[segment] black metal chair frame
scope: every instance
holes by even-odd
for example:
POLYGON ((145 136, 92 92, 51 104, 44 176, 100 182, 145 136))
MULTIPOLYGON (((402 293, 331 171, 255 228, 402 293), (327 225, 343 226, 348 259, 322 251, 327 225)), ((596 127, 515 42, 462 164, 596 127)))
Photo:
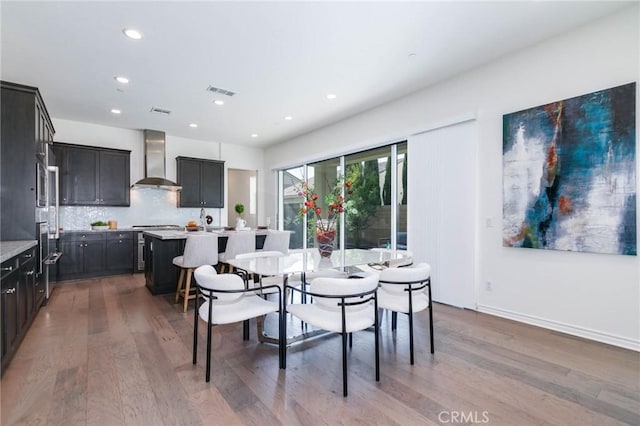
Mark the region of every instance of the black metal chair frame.
MULTIPOLYGON (((434 354, 434 340, 433 321, 432 308, 431 285, 431 277, 429 277, 425 280, 411 281, 404 281, 400 282, 396 281, 389 281, 379 280, 379 285, 385 284, 402 285, 407 286, 403 291, 408 292, 409 302, 409 310, 408 314, 409 318, 410 348, 410 364, 414 365, 414 352, 413 329, 413 302, 412 298, 413 292, 428 288, 428 305, 429 317, 431 353, 434 354), (415 284, 419 285, 416 287, 411 287, 415 284)), ((396 330, 397 322, 397 312, 393 312, 392 317, 392 330, 396 330)))
MULTIPOLYGON (((246 289, 228 290, 210 289, 202 286, 196 281, 196 287, 197 291, 196 304, 194 311, 193 359, 193 364, 197 364, 198 320, 201 295, 212 300, 219 299, 213 293, 255 293, 256 289, 246 289)), ((280 287, 276 285, 270 285, 262 288, 274 288, 278 290, 279 322, 279 368, 284 369, 285 365, 286 332, 284 330, 284 324, 283 315, 284 309, 282 301, 282 296, 280 287)), ((211 342, 212 326, 213 304, 209 303, 208 315, 207 326, 208 324, 207 337, 206 383, 210 381, 211 359, 211 342)), ((249 340, 248 327, 248 319, 243 322, 243 340, 249 340)), ((243 274, 236 274, 242 276, 243 274)))
MULTIPOLYGON (((378 313, 377 288, 366 292, 346 295, 330 295, 312 292, 293 287, 287 285, 285 288, 300 292, 302 296, 320 297, 325 298, 340 299, 340 302, 336 304, 341 307, 342 321, 342 329, 341 333, 342 343, 342 363, 343 385, 343 397, 348 396, 347 373, 347 353, 346 348, 347 344, 346 321, 346 306, 354 306, 367 303, 374 300, 374 323, 375 345, 375 367, 376 381, 380 381, 379 352, 379 328, 378 313), (356 298, 359 297, 364 300, 347 302, 344 299, 356 298)), ((283 368, 286 368, 286 346, 285 344, 283 355, 283 368)), ((282 330, 286 336, 286 321, 283 321, 282 330)), ((286 300, 284 300, 283 307, 286 313, 286 300)))

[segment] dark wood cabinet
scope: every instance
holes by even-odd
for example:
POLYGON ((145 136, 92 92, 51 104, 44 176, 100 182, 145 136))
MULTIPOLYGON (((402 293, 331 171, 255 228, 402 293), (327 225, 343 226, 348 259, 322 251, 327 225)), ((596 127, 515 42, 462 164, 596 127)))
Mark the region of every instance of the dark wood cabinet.
POLYGON ((58 280, 62 280, 84 278, 104 275, 105 266, 106 240, 104 232, 88 232, 86 233, 66 233, 61 236, 59 244, 63 254, 58 262, 58 280))
POLYGON ((0 232, 3 240, 32 240, 37 238, 34 216, 34 210, 37 205, 44 207, 44 186, 37 184, 37 176, 42 176, 46 168, 46 143, 52 140, 54 129, 39 92, 37 88, 2 81, 0 97, 1 123, 0 122, 1 176, 0 180, 2 199, 0 206, 1 227, 0 232))
POLYGON ((177 183, 183 187, 178 196, 178 203, 179 207, 199 207, 220 208, 224 207, 224 161, 200 159, 185 157, 177 157, 177 183))
POLYGON ((110 273, 132 273, 134 266, 133 232, 115 232, 107 234, 106 253, 106 270, 110 273))
POLYGON ((146 235, 144 236, 145 244, 144 248, 145 268, 145 282, 148 289, 153 295, 175 293, 177 286, 177 281, 179 273, 179 268, 172 263, 173 258, 182 254, 184 250, 185 239, 163 240, 146 235))
POLYGON ((129 273, 133 273, 134 267, 134 252, 133 239, 134 233, 130 231, 108 231, 106 232, 71 232, 62 234, 59 243, 59 249, 64 253, 57 264, 57 279, 60 281, 109 275, 129 273))
POLYGON ((2 324, 1 350, 2 362, 2 372, 4 370, 9 361, 17 343, 18 333, 18 303, 17 294, 20 284, 20 273, 18 267, 17 259, 15 258, 2 264, 3 273, 1 287, 1 297, 0 301, 2 324))
POLYGON ((130 206, 130 151, 91 147, 71 144, 55 143, 53 147, 57 162, 60 168, 60 177, 61 205, 130 206))
POLYGON ((0 297, 1 333, 1 345, 0 352, 2 360, 2 371, 3 373, 27 331, 42 304, 43 298, 38 296, 38 290, 41 286, 36 271, 36 248, 31 248, 2 263, 1 293, 0 297))

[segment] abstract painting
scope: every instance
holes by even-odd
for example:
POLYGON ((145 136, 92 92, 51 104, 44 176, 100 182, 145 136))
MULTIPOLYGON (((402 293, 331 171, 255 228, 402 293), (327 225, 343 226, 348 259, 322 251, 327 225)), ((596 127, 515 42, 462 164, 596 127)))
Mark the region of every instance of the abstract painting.
POLYGON ((503 120, 503 246, 627 255, 637 255, 636 188, 636 131, 635 127, 636 95, 636 82, 504 115, 503 120))

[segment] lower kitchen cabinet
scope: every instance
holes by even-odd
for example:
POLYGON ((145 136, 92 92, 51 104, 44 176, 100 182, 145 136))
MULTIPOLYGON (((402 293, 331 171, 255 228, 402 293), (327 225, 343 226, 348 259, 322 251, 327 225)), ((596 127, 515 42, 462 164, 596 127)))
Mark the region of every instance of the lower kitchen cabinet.
POLYGON ((1 293, 0 299, 1 331, 0 349, 2 372, 4 371, 18 347, 43 302, 43 298, 39 296, 39 288, 45 284, 38 281, 36 258, 36 248, 32 248, 2 263, 1 293))
POLYGON ((108 232, 73 232, 61 234, 59 251, 63 253, 57 265, 57 277, 58 281, 87 278, 109 275, 128 273, 133 273, 134 254, 133 249, 133 231, 110 231, 108 232))
POLYGON ((133 232, 118 232, 116 233, 107 233, 106 258, 106 270, 110 273, 132 273, 134 265, 133 246, 133 232))

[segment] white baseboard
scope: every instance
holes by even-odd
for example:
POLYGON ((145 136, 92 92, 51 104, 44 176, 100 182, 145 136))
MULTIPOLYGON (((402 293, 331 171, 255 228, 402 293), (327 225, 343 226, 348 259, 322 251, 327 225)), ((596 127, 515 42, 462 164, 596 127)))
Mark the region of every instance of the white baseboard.
POLYGON ((640 352, 640 341, 631 339, 581 327, 550 320, 537 317, 512 311, 485 305, 478 305, 477 310, 481 312, 537 326, 596 341, 640 352))

